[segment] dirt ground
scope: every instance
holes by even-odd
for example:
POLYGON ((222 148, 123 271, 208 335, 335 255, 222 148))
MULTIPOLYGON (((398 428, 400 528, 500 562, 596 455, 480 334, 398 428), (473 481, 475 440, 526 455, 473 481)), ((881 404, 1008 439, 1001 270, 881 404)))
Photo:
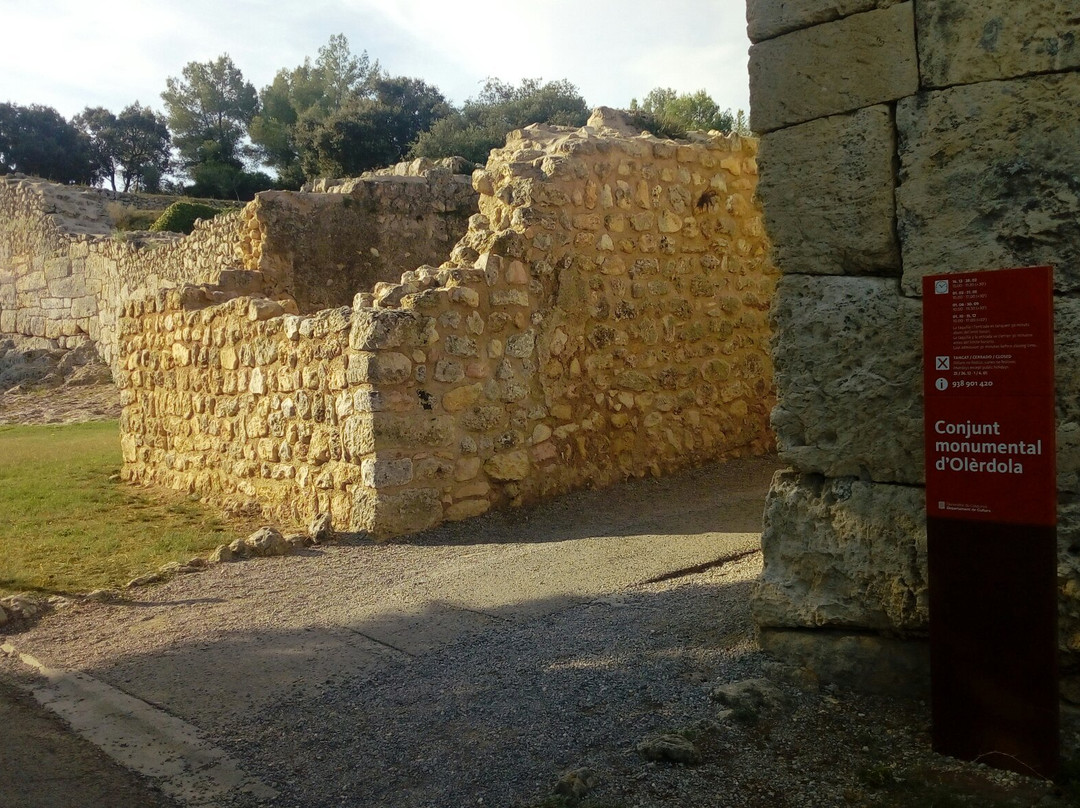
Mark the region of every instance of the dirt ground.
MULTIPOLYGON (((110 599, 78 601, 31 623, 0 628, 0 761, 0 808, 65 808, 90 805, 202 808, 438 808, 473 805, 525 808, 797 808, 943 806, 1063 808, 1080 803, 1076 788, 941 758, 930 751, 928 705, 842 692, 766 658, 757 648, 748 603, 762 563, 759 547, 762 507, 776 459, 768 456, 712 465, 659 480, 636 480, 601 491, 581 491, 535 507, 487 514, 387 545, 344 541, 288 557, 221 564, 110 599), (719 689, 763 681, 770 696, 752 709, 726 710, 715 699, 719 689), (684 748, 689 742, 696 757, 680 762, 641 750, 684 748)), ((62 409, 56 401, 0 401, 5 410, 40 420, 79 418, 98 404, 62 409)), ((1080 749, 1079 717, 1066 715, 1066 751, 1075 757, 1080 749)))

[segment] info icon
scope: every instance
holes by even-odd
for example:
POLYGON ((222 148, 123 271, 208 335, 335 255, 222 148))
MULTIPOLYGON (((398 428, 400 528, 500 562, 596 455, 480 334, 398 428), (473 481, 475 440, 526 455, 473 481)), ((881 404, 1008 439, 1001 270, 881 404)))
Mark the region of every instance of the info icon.
POLYGON ((938 378, 935 382, 935 386, 938 391, 944 391, 948 389, 949 385, 949 381, 945 378, 938 378))

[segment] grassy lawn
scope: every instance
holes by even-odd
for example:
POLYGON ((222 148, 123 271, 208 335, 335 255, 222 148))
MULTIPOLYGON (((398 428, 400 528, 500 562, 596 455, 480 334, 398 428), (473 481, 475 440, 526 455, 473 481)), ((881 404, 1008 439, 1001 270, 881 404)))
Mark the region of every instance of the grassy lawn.
POLYGON ((176 492, 138 489, 116 481, 121 459, 116 421, 58 426, 0 426, 0 596, 21 591, 64 594, 118 586, 169 561, 184 561, 244 534, 245 526, 228 524, 216 511, 176 492))

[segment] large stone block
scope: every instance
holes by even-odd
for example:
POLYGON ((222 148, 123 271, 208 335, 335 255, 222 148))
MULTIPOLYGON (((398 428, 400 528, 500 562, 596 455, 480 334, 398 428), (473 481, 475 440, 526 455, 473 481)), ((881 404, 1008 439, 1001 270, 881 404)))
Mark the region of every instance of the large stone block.
MULTIPOLYGON (((830 677, 831 665, 813 649, 841 636, 844 630, 910 634, 924 633, 928 622, 924 489, 917 487, 863 483, 850 478, 832 479, 781 471, 775 477, 767 499, 762 544, 765 566, 750 603, 754 620, 762 631, 763 647, 780 656, 796 659, 830 677), (772 632, 776 641, 767 645, 763 636, 772 632)), ((1064 669, 1080 669, 1080 502, 1067 495, 1058 507, 1058 642, 1064 669)))
POLYGON ((879 105, 848 114, 832 116, 767 134, 762 138, 759 165, 762 176, 757 191, 763 203, 765 220, 779 270, 786 273, 821 274, 900 274, 900 251, 895 232, 895 182, 894 165, 896 142, 892 111, 888 105, 879 105))
POLYGON ((380 493, 373 497, 358 493, 355 501, 354 518, 359 524, 381 539, 418 532, 433 526, 443 520, 443 507, 440 494, 436 489, 423 488, 419 489, 408 489, 396 494, 380 493))
POLYGON ((943 87, 1043 73, 1059 72, 1080 67, 1080 16, 1073 0, 984 0, 974 3, 969 0, 935 0, 916 4, 916 13, 919 36, 919 58, 923 87, 943 87))
POLYGON ((1070 141, 1064 133, 1080 129, 1080 74, 1073 73, 964 86, 903 99, 897 107, 901 172, 897 196, 897 214, 904 269, 903 289, 918 295, 923 274, 1045 264, 1055 265, 1055 288, 1068 291, 1080 287, 1080 150, 1063 146, 1070 141))
POLYGON ((1080 300, 1069 298, 1056 298, 1054 311, 1055 325, 1055 361, 1057 424, 1057 485, 1059 491, 1080 494, 1080 300))
POLYGON ((797 3, 790 0, 747 0, 748 35, 752 42, 758 42, 781 34, 835 20, 857 13, 888 7, 902 0, 801 0, 797 3))
POLYGON ((913 94, 918 88, 918 71, 912 3, 908 2, 852 16, 832 23, 794 32, 751 46, 750 54, 751 129, 761 133, 823 117, 895 100, 913 94))
POLYGON ((762 542, 764 569, 753 594, 752 611, 757 625, 772 628, 850 628, 909 632, 926 630, 928 618, 924 490, 917 487, 866 483, 851 479, 823 479, 817 475, 780 472, 775 476, 766 504, 762 542))
POLYGON ((907 640, 855 632, 850 634, 819 631, 763 629, 759 634, 760 647, 769 655, 809 670, 819 680, 860 692, 925 699, 929 696, 930 680, 929 643, 921 640, 907 640))
POLYGON ((852 476, 884 482, 918 483, 923 479, 921 367, 921 302, 900 296, 896 279, 835 277, 783 276, 774 299, 775 334, 773 348, 778 401, 772 419, 781 458, 801 470, 819 472, 833 477, 852 476))

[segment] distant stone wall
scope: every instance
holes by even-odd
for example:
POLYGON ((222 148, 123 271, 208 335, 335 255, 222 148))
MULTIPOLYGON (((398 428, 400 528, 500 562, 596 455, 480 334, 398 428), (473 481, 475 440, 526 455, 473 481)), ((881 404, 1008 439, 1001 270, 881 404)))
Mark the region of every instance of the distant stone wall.
POLYGON ((90 339, 107 362, 115 356, 118 312, 122 304, 183 283, 222 284, 236 293, 253 292, 293 301, 298 310, 308 311, 349 302, 356 286, 398 278, 402 271, 426 260, 440 260, 463 234, 477 198, 467 179, 438 169, 423 176, 374 178, 352 181, 348 193, 320 194, 265 192, 242 211, 229 211, 198 225, 190 237, 173 234, 112 234, 107 204, 116 195, 94 189, 76 188, 23 177, 0 177, 0 333, 44 337, 70 347, 90 339))
POLYGON ((244 267, 261 271, 267 294, 293 297, 302 313, 349 303, 357 290, 374 288, 375 283, 397 281, 402 272, 420 265, 441 263, 468 228, 468 219, 476 211, 477 195, 468 177, 435 170, 420 176, 379 176, 347 181, 325 193, 262 192, 244 211, 243 218, 250 237, 241 248, 244 267))
POLYGON ((358 293, 353 305, 297 317, 265 297, 236 298, 216 287, 187 287, 126 304, 121 329, 124 479, 196 492, 226 507, 252 507, 292 525, 329 510, 338 528, 393 536, 570 490, 728 457, 764 453, 773 446, 767 420, 772 401, 768 314, 775 278, 756 202, 755 141, 718 135, 677 142, 607 128, 602 116, 583 129, 532 127, 516 133, 472 179, 481 201, 467 232, 440 267, 423 266, 358 293))
POLYGON ((753 604, 764 647, 860 683, 901 688, 920 669, 920 644, 896 639, 924 637, 928 626, 922 436, 920 277, 928 273, 1055 264, 1058 396, 1060 646, 1066 672, 1080 672, 1080 412, 1077 393, 1080 346, 1077 258, 1080 247, 1080 154, 1074 142, 1080 87, 1079 23, 1072 3, 858 0, 794 3, 777 0, 748 0, 753 128, 762 133, 760 192, 781 278, 775 303, 777 408, 772 416, 780 453, 794 470, 775 481, 767 506, 763 543, 766 567, 753 604))

